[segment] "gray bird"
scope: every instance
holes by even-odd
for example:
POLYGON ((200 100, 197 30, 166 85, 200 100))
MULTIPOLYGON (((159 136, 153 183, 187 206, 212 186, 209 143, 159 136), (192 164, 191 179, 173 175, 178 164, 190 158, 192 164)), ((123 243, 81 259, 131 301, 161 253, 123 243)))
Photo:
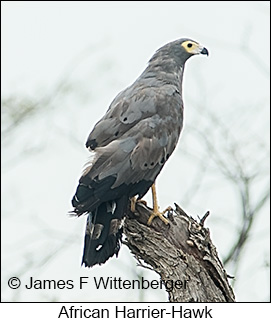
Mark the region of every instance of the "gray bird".
POLYGON ((73 213, 79 216, 83 214, 88 214, 82 263, 88 267, 104 263, 111 257, 119 252, 122 233, 122 225, 130 200, 135 201, 135 197, 141 199, 152 186, 154 206, 152 214, 148 222, 149 226, 154 217, 159 216, 165 223, 169 222, 159 213, 154 183, 156 178, 175 148, 183 125, 183 115, 182 82, 185 62, 192 56, 198 54, 208 55, 207 49, 191 39, 184 38, 166 44, 155 53, 150 60, 147 67, 134 83, 116 96, 103 118, 97 122, 87 139, 86 146, 93 154, 93 158, 85 167, 75 194, 72 200, 73 213))

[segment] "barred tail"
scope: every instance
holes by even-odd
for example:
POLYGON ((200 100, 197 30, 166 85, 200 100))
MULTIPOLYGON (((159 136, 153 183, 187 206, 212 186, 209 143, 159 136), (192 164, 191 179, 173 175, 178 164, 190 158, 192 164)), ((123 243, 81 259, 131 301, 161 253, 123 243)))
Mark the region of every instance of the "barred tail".
POLYGON ((115 255, 118 256, 122 235, 122 220, 128 204, 128 198, 122 198, 116 201, 103 203, 92 212, 88 216, 86 228, 82 263, 87 267, 91 267, 97 264, 102 264, 115 255))

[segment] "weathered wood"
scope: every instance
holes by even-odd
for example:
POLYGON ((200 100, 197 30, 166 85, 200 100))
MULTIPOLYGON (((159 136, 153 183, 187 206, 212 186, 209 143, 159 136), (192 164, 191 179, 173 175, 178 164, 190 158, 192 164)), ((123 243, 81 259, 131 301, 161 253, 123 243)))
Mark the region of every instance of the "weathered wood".
POLYGON ((208 214, 206 213, 202 220, 197 221, 188 215, 177 205, 175 210, 168 213, 169 225, 164 224, 159 218, 155 218, 150 226, 147 226, 147 221, 152 211, 142 203, 137 203, 135 212, 133 214, 129 209, 124 226, 124 232, 126 236, 125 243, 137 259, 151 266, 153 270, 159 274, 162 280, 167 281, 169 280, 186 282, 186 288, 174 288, 168 290, 169 302, 235 302, 233 290, 229 284, 227 275, 219 258, 216 249, 211 240, 209 230, 203 226, 208 214))

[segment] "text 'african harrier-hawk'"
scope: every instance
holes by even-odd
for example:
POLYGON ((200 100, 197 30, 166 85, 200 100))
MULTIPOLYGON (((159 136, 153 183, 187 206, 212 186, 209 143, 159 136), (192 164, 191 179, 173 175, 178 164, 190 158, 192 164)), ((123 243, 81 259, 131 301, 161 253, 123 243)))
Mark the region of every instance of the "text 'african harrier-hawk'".
MULTIPOLYGON (((73 213, 79 216, 83 214, 88 214, 85 238, 84 252, 82 263, 89 267, 106 262, 108 258, 118 254, 122 232, 122 220, 125 215, 130 199, 136 196, 140 199, 144 196, 151 186, 155 195, 154 181, 175 148, 183 125, 183 115, 182 82, 185 62, 190 57, 196 54, 208 54, 208 50, 193 40, 183 38, 167 44, 158 50, 150 60, 147 67, 138 79, 115 98, 103 118, 95 125, 86 142, 86 147, 94 153, 94 157, 86 166, 81 177, 75 194, 72 200, 73 213)), ((161 217, 157 205, 156 198, 154 198, 154 211, 148 223, 150 224, 153 217, 157 215, 161 217)))

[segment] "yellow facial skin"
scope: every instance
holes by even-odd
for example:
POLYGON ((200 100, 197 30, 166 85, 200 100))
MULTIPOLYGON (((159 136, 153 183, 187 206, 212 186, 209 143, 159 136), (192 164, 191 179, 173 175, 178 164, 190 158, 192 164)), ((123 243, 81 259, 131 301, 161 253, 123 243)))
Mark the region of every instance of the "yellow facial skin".
POLYGON ((181 45, 188 53, 193 54, 200 54, 204 47, 197 43, 193 41, 186 41, 181 44, 181 45))

